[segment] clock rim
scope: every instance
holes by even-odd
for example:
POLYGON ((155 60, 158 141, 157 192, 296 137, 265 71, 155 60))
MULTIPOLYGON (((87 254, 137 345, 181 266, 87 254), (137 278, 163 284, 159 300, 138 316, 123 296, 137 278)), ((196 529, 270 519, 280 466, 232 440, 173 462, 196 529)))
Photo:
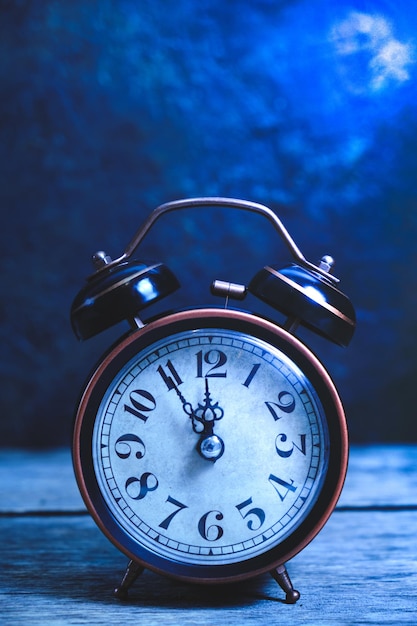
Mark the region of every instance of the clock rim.
POLYGON ((235 309, 223 309, 210 307, 185 310, 162 316, 126 336, 104 355, 86 384, 75 414, 72 447, 73 467, 80 492, 88 511, 99 528, 115 547, 131 559, 149 570, 176 579, 195 583, 210 584, 233 582, 251 578, 274 570, 291 559, 304 549, 320 532, 334 510, 344 485, 348 464, 349 446, 347 425, 343 406, 333 381, 327 370, 318 358, 303 342, 280 326, 255 314, 235 309), (283 351, 305 374, 315 390, 323 407, 329 432, 329 456, 327 473, 322 487, 315 503, 305 519, 282 543, 252 558, 227 564, 203 565, 184 563, 155 554, 141 545, 139 551, 131 548, 139 545, 120 528, 107 507, 99 488, 95 476, 91 451, 91 440, 95 418, 95 411, 107 387, 121 367, 140 350, 160 339, 191 328, 214 328, 240 331, 260 338, 283 351))

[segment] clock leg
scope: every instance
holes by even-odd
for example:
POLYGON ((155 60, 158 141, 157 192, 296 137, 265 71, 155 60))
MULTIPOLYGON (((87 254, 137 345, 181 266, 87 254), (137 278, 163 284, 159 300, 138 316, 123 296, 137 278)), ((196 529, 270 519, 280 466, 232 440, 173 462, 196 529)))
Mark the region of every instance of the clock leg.
POLYGON ((115 589, 114 594, 117 598, 123 600, 127 600, 128 596, 128 591, 131 586, 142 572, 144 571, 144 567, 135 562, 131 560, 128 565, 125 573, 121 582, 120 586, 115 589))
POLYGON ((272 576, 286 594, 286 603, 293 604, 297 602, 300 597, 300 593, 296 590, 294 588, 291 581, 285 566, 284 564, 279 566, 274 570, 270 572, 272 576))

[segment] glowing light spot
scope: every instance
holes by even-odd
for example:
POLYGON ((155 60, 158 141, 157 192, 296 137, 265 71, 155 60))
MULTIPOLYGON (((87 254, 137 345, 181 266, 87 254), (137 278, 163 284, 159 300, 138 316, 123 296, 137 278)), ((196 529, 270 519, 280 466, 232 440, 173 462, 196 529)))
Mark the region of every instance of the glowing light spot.
POLYGON ((323 293, 314 287, 310 285, 310 286, 305 287, 304 292, 308 297, 319 304, 323 304, 326 302, 326 298, 324 297, 323 293))
POLYGON ((156 290, 153 284, 149 278, 143 278, 138 284, 136 288, 140 293, 146 302, 147 300, 154 299, 158 295, 156 290))
POLYGON ((373 76, 372 85, 374 89, 378 89, 384 86, 384 83, 391 78, 400 82, 407 81, 410 77, 407 66, 410 62, 410 47, 395 40, 391 40, 383 46, 370 62, 370 67, 373 72, 373 76))
POLYGON ((345 83, 348 89, 362 94, 365 90, 378 91, 391 85, 402 83, 410 79, 410 72, 409 67, 415 62, 413 46, 409 43, 404 43, 395 38, 392 27, 388 20, 381 16, 355 12, 351 12, 347 18, 334 26, 330 35, 330 39, 342 63, 341 69, 345 83))

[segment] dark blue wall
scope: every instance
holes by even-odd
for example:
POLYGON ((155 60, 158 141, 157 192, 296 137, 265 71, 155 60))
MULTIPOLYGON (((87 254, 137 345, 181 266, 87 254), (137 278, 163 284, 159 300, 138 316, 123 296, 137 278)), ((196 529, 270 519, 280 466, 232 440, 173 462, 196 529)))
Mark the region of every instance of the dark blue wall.
MULTIPOLYGON (((55 445, 69 442, 73 408, 81 384, 96 359, 123 329, 118 328, 78 345, 69 326, 69 306, 90 270, 89 255, 102 247, 117 257, 150 211, 160 203, 184 197, 210 195, 233 196, 263 203, 275 209, 307 258, 316 261, 324 253, 335 255, 341 286, 356 306, 359 327, 349 349, 338 348, 308 333, 303 335, 331 372, 346 405, 352 441, 417 441, 415 394, 417 375, 416 271, 417 199, 417 5, 407 0, 298 0, 200 0, 103 0, 99 2, 6 0, 0 1, 0 104, 2 301, 1 314, 2 373, 0 443, 4 445, 55 445)), ((253 219, 233 214, 186 214, 162 222, 144 245, 145 257, 166 261, 178 274, 184 289, 165 306, 211 303, 207 288, 213 278, 247 281, 264 263, 289 262, 288 252, 266 226, 253 219)))

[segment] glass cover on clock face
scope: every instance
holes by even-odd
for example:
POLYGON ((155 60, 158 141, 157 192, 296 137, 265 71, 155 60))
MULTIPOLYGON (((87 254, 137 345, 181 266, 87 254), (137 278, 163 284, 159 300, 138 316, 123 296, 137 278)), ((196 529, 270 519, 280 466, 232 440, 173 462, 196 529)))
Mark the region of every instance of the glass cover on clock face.
POLYGON ((121 367, 108 386, 99 406, 92 434, 93 465, 99 489, 110 514, 130 542, 164 559, 192 565, 227 565, 252 559, 283 542, 308 516, 322 488, 327 471, 329 439, 323 408, 312 385, 297 365, 280 350, 261 339, 229 329, 205 328, 176 333, 143 349, 121 367))

